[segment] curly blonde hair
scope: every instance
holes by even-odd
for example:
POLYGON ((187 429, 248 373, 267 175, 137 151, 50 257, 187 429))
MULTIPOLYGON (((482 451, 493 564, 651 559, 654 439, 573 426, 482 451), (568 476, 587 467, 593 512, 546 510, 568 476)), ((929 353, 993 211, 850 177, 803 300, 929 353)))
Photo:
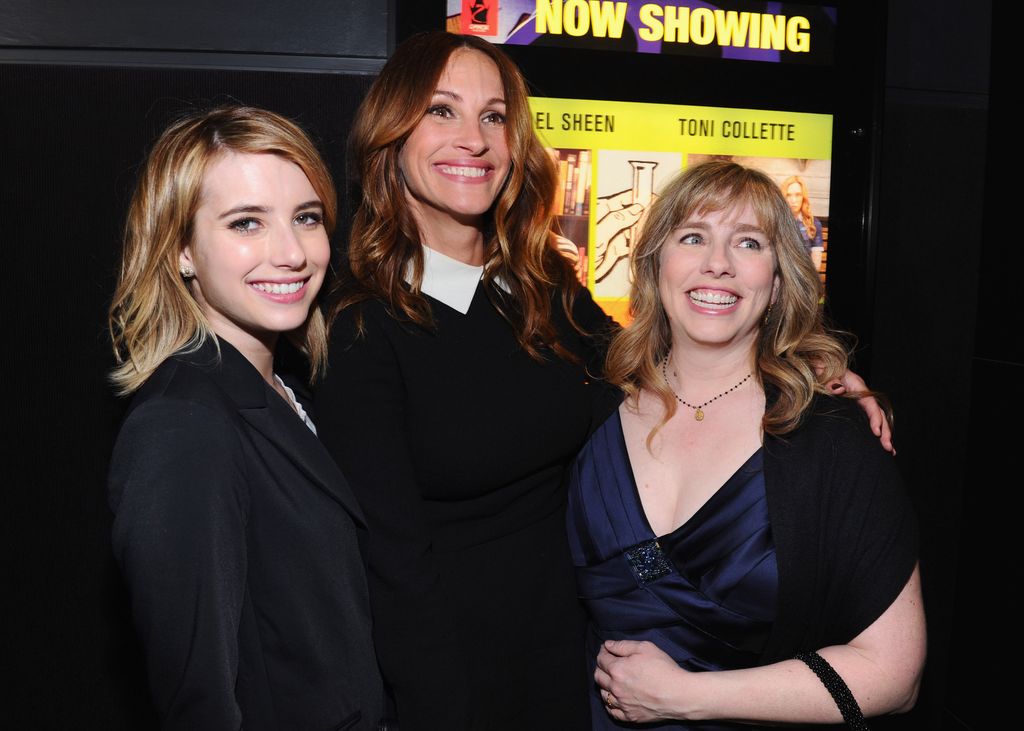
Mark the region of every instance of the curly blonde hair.
POLYGON ((799 176, 794 175, 786 178, 779 187, 784 195, 787 195, 789 187, 794 183, 800 186, 801 194, 802 198, 799 213, 800 218, 804 225, 807 233, 807 238, 813 241, 817 233, 817 229, 812 211, 807 187, 805 181, 799 176))
POLYGON ((831 393, 824 384, 846 373, 849 353, 834 333, 826 329, 819 304, 820 280, 802 245, 799 228, 779 188, 765 173, 725 161, 711 161, 686 169, 667 186, 652 205, 631 257, 632 288, 629 302, 633 321, 613 339, 608 356, 606 378, 623 389, 628 398, 636 398, 643 389, 656 395, 664 406, 664 418, 651 433, 651 438, 674 414, 678 403, 660 373, 659 365, 671 348, 671 332, 660 296, 661 250, 669 235, 688 218, 749 203, 774 250, 778 291, 774 302, 765 312, 755 346, 756 375, 762 386, 770 386, 773 394, 763 419, 763 431, 776 436, 794 430, 816 393, 831 393))

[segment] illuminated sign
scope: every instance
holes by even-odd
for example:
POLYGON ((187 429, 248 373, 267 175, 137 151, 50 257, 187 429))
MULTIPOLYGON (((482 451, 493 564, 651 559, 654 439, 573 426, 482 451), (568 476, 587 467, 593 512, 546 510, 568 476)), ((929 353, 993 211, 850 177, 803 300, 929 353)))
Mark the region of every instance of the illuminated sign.
POLYGON ((481 35, 496 43, 606 49, 658 54, 715 55, 725 58, 777 62, 828 64, 832 62, 837 13, 836 8, 787 3, 759 3, 764 12, 751 11, 751 3, 731 2, 710 3, 691 1, 661 3, 602 0, 448 0, 448 28, 454 32, 481 35))

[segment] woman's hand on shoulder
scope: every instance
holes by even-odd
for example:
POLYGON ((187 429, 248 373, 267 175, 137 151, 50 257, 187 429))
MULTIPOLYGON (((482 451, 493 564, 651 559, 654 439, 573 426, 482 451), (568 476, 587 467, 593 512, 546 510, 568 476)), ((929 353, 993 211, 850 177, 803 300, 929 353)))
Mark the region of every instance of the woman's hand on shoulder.
POLYGON ((652 643, 626 640, 612 640, 602 643, 594 676, 609 715, 617 721, 640 723, 665 719, 686 717, 680 703, 686 696, 687 682, 694 674, 679 667, 674 660, 652 643))
MULTIPOLYGON (((880 403, 874 396, 866 396, 858 398, 858 403, 867 415, 872 432, 879 438, 884 449, 894 455, 896 451, 893 445, 891 426, 880 403)), ((828 384, 833 394, 855 393, 869 391, 867 384, 859 375, 852 371, 846 371, 841 378, 828 384)))

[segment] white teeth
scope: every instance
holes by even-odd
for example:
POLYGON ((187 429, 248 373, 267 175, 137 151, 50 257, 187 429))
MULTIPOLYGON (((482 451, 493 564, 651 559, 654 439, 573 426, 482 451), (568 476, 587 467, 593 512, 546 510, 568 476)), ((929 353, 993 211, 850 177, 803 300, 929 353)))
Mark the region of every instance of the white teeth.
POLYGON ((304 281, 295 282, 286 284, 272 283, 268 283, 258 282, 251 285, 256 289, 263 292, 277 294, 291 294, 300 290, 305 285, 304 281))
POLYGON ((736 295, 718 292, 713 292, 701 290, 694 290, 689 293, 690 298, 694 303, 723 305, 728 306, 733 304, 739 299, 736 295))
POLYGON ((442 165, 438 167, 445 174, 475 178, 482 177, 487 174, 487 169, 478 167, 454 166, 442 165))

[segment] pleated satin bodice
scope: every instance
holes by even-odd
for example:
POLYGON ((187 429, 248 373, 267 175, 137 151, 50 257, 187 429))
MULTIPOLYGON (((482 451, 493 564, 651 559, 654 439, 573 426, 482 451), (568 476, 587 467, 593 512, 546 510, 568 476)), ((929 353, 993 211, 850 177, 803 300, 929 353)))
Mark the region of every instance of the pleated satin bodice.
MULTIPOLYGON (((590 613, 587 655, 593 668, 601 641, 608 639, 650 640, 686 669, 695 671, 745 668, 756 665, 775 617, 778 580, 774 546, 767 511, 761 449, 757 450, 688 521, 667 535, 655 536, 645 515, 629 461, 619 415, 617 411, 590 437, 569 475, 569 539, 575 565, 578 593, 590 613)), ((605 712, 595 688, 592 701, 595 728, 618 728, 605 712)), ((720 728, 724 726, 702 725, 698 728, 720 728)))

